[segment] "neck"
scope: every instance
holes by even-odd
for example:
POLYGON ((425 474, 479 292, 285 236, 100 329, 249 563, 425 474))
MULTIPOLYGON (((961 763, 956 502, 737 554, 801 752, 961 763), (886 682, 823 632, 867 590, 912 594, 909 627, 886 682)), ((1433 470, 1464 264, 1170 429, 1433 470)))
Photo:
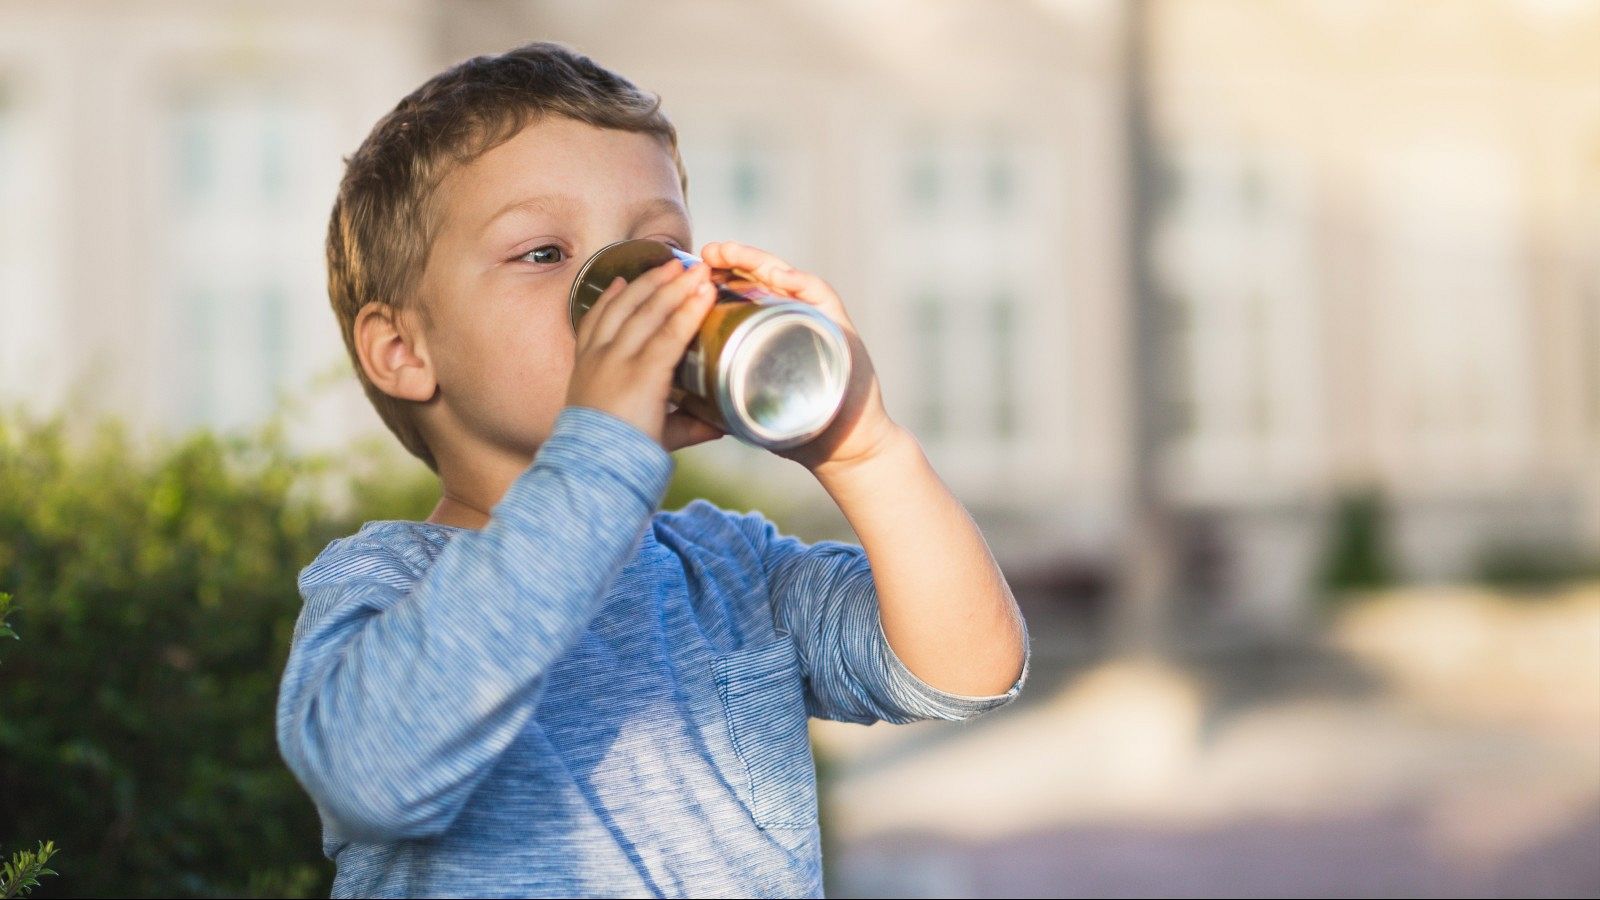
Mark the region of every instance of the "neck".
POLYGON ((491 511, 500 501, 510 486, 531 463, 532 458, 484 447, 475 447, 472 453, 446 452, 437 455, 443 495, 426 522, 476 529, 484 528, 489 521, 491 511))
POLYGON ((456 499, 446 494, 440 500, 426 520, 429 523, 481 530, 489 521, 489 514, 478 507, 456 499))

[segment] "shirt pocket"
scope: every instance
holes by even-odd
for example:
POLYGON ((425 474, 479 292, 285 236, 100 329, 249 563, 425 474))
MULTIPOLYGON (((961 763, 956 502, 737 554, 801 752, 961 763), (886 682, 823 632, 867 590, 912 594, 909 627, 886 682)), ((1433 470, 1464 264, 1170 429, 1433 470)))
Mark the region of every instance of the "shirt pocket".
POLYGON ((761 646, 749 647, 713 657, 713 668, 735 751, 748 773, 751 813, 759 827, 806 827, 816 824, 818 816, 815 768, 810 744, 801 670, 794 642, 788 636, 782 636, 761 646))

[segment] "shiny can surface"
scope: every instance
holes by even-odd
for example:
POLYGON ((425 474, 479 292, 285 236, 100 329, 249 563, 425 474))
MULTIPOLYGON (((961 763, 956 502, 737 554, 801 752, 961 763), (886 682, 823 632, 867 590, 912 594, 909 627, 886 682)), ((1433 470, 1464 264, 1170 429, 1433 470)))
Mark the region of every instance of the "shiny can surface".
MULTIPOLYGON (((850 348, 841 328, 823 313, 807 303, 771 294, 740 270, 713 270, 710 276, 718 295, 676 369, 670 399, 684 410, 751 445, 781 450, 805 444, 827 429, 842 406, 850 372, 850 348)), ((615 276, 629 281, 675 257, 688 269, 700 258, 653 239, 619 241, 598 250, 580 268, 569 294, 569 317, 573 329, 615 276)))

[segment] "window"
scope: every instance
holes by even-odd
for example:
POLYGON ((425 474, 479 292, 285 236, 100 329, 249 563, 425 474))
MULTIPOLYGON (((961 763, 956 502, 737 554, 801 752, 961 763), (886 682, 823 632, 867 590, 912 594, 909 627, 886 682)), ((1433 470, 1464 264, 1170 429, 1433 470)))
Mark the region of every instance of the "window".
MULTIPOLYGON (((1038 251, 1038 223, 1021 218, 1023 154, 1004 123, 978 120, 933 123, 925 121, 903 126, 896 138, 900 145, 898 195, 902 227, 897 248, 916 282, 935 277, 938 293, 913 294, 910 311, 918 377, 927 385, 936 366, 966 373, 924 403, 923 430, 961 442, 974 451, 997 438, 1009 441, 1021 436, 1019 360, 1026 337, 1019 329, 1023 295, 1008 285, 1029 274, 1047 255, 1038 251)), ((1055 302, 1037 291, 1024 296, 1032 303, 1055 302)))
POLYGON ((907 167, 907 206, 915 214, 930 214, 939 207, 943 185, 942 166, 940 158, 940 144, 933 130, 923 126, 914 130, 910 136, 909 161, 907 167))
POLYGON ((946 386, 943 377, 947 355, 944 341, 946 316, 938 295, 930 291, 924 291, 909 304, 913 317, 911 329, 915 336, 919 397, 917 433, 928 438, 937 439, 945 435, 946 386))
POLYGON ((231 85, 177 96, 169 106, 166 127, 169 167, 167 206, 171 220, 168 285, 175 334, 184 338, 173 346, 174 379, 169 417, 178 427, 247 427, 275 412, 281 391, 295 388, 290 297, 319 297, 318 233, 294 197, 307 189, 303 146, 316 136, 312 115, 265 86, 231 85))
POLYGON ((1017 349, 1016 328, 1017 305, 1013 296, 1008 292, 1002 292, 991 305, 993 390, 994 431, 1001 439, 1010 439, 1015 435, 1017 428, 1017 396, 1018 386, 1015 379, 1017 349))
POLYGON ((734 207, 740 215, 749 216, 758 213, 763 204, 763 174, 750 147, 742 147, 736 155, 729 171, 730 191, 734 207))
POLYGON ((984 190, 988 208, 992 214, 1001 215, 1010 212, 1014 205, 1016 188, 1016 165, 1011 141, 1005 135, 995 132, 990 135, 986 148, 984 163, 984 190))
POLYGON ((1203 490, 1224 491, 1239 483, 1288 486, 1317 466, 1320 398, 1314 285, 1309 240, 1309 180, 1302 162, 1289 151, 1211 135, 1176 139, 1169 156, 1174 190, 1157 231, 1156 272, 1162 293, 1171 295, 1162 335, 1164 365, 1169 365, 1165 432, 1177 441, 1174 449, 1203 490))
POLYGON ((1531 358, 1525 274, 1519 261, 1519 187, 1511 158, 1500 146, 1464 136, 1429 137, 1391 150, 1380 162, 1380 265, 1384 302, 1374 309, 1376 405, 1380 424, 1410 463, 1438 475, 1485 474, 1527 461, 1532 438, 1531 358))
POLYGON ((65 398, 70 368, 75 362, 67 345, 56 273, 50 263, 55 257, 56 222, 61 207, 57 177, 61 157, 50 152, 37 105, 0 79, 0 398, 42 411, 58 408, 65 398))
POLYGON ((1250 352, 1249 368, 1251 374, 1248 419, 1250 432, 1256 441, 1265 442, 1271 439, 1273 428, 1272 397, 1269 388, 1274 378, 1270 342, 1273 338, 1268 296, 1258 288, 1248 298, 1248 321, 1245 327, 1249 336, 1250 352))
POLYGON ((680 148, 690 178, 687 198, 696 244, 714 240, 733 240, 759 247, 803 267, 807 265, 813 229, 809 227, 813 198, 807 194, 804 182, 787 175, 801 165, 804 146, 772 135, 770 126, 756 124, 760 120, 718 119, 703 123, 678 123, 682 137, 680 148))
POLYGON ((1164 380, 1160 392, 1164 430, 1161 436, 1174 440, 1192 439, 1197 430, 1195 385, 1192 374, 1195 339, 1192 330, 1193 313, 1190 300, 1180 295, 1163 293, 1162 315, 1158 330, 1162 346, 1168 351, 1163 354, 1161 376, 1164 380))

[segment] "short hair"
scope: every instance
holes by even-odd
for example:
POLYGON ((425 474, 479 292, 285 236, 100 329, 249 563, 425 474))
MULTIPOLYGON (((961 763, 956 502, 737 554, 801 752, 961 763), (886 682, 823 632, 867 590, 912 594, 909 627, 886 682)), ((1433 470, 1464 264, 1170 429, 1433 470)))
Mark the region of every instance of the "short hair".
MULTIPOLYGON (((440 223, 434 191, 451 169, 467 164, 550 113, 597 126, 651 134, 660 139, 673 158, 685 196, 689 185, 674 126, 660 109, 661 99, 562 43, 532 42, 498 55, 473 57, 429 78, 376 123, 354 154, 344 158, 345 169, 330 218, 326 244, 329 298, 358 378, 380 417, 407 450, 438 473, 438 465, 416 422, 413 402, 389 396, 373 384, 362 368, 355 344, 354 320, 367 302, 384 301, 397 311, 410 308, 440 223)), ((417 312, 428 322, 425 304, 416 303, 417 312)))

